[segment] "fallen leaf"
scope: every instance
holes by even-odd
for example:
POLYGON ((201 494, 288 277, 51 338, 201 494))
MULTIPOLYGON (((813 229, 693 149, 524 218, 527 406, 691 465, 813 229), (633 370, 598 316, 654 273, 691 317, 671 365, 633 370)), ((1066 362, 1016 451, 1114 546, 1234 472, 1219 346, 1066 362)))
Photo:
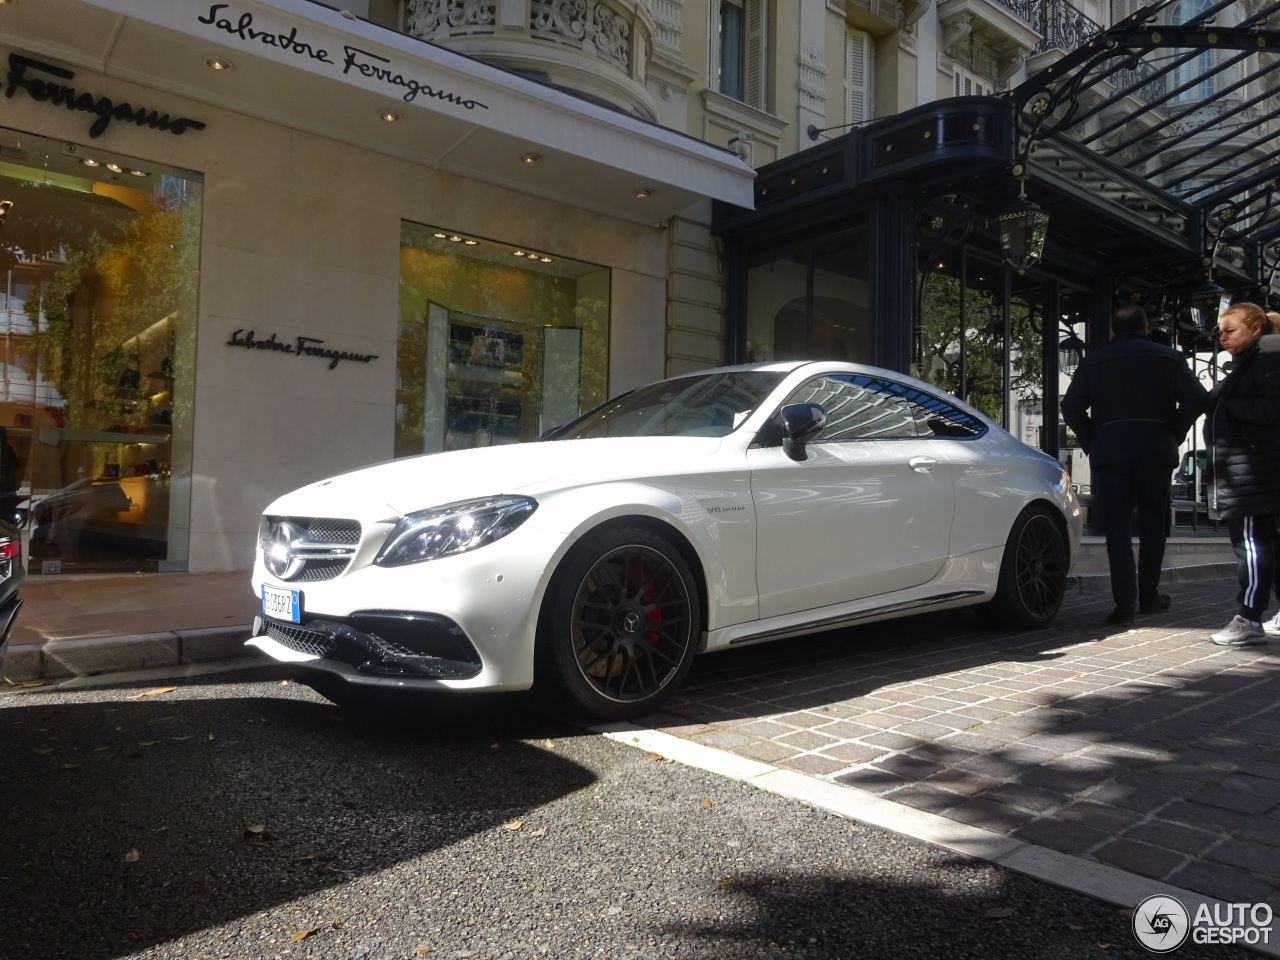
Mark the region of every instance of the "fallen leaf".
POLYGON ((44 686, 47 682, 42 680, 24 681, 16 682, 7 677, 3 678, 6 683, 18 689, 22 689, 36 687, 44 686))
POLYGON ((284 680, 280 682, 280 685, 283 686, 289 685, 289 681, 288 680, 284 680))
POLYGON ((530 835, 534 837, 540 837, 544 836, 547 832, 547 828, 543 827, 533 831, 532 830, 530 835))
POLYGON ((702 805, 708 808, 712 807, 712 802, 708 799, 704 798, 702 801, 702 805))
POLYGON ((716 886, 723 888, 728 887, 733 885, 734 881, 731 879, 722 879, 716 881, 716 886))
POLYGON ((147 747, 155 745, 160 741, 151 740, 153 741, 139 741, 137 745, 147 747))
POLYGON ((175 686, 157 688, 145 691, 139 691, 129 695, 127 699, 134 700, 149 696, 155 696, 164 694, 177 690, 175 686))
POLYGON ((318 932, 317 928, 299 930, 291 935, 291 940, 294 942, 298 942, 311 936, 318 932))
POLYGON ((823 707, 821 712, 829 712, 829 707, 823 707))
POLYGON ((330 928, 336 930, 341 929, 341 925, 340 921, 335 920, 331 922, 330 928))
POLYGON ((662 755, 658 753, 654 752, 648 752, 646 759, 649 761, 659 761, 664 759, 662 755))
POLYGON ((1085 929, 1084 925, 1068 922, 1066 925, 1067 929, 1074 931, 1079 931, 1085 929))
POLYGON ((1116 912, 1125 917, 1131 919, 1133 918, 1135 912, 1135 908, 1124 907, 1118 908, 1116 912))
POLYGON ((135 848, 131 848, 124 856, 124 861, 129 863, 136 862, 140 859, 140 852, 135 848))
POLYGON ((1009 907, 994 907, 986 910, 984 914, 984 918, 991 919, 997 919, 1011 916, 1015 912, 1013 908, 1009 907))
POLYGON ((111 745, 102 745, 94 748, 94 752, 103 752, 111 749, 111 745))
POLYGON ((156 828, 153 832, 158 834, 163 833, 168 831, 172 828, 168 826, 163 826, 156 828))
POLYGON ((39 747, 37 748, 33 748, 33 752, 34 752, 40 755, 48 755, 55 752, 55 748, 49 747, 39 747))
POLYGON ((1109 950, 1112 946, 1112 944, 1108 942, 1109 943, 1098 943, 1098 947, 1103 950, 1109 950))
POLYGON ((207 741, 214 741, 215 739, 215 735, 211 733, 207 736, 207 741))
POLYGON ((255 824, 246 828, 244 834, 245 838, 249 840, 268 841, 273 841, 276 837, 268 830, 264 824, 255 824))
POLYGON ((191 739, 191 735, 186 735, 182 736, 174 736, 169 739, 177 741, 183 741, 191 739))
POLYGON ((78 768, 82 764, 75 762, 70 762, 62 764, 62 769, 71 769, 78 768))
POLYGON ((544 746, 549 749, 554 749, 556 745, 554 740, 548 739, 544 741, 544 746))
POLYGON ((519 817, 517 817, 503 824, 503 829, 510 831, 515 831, 520 830, 523 826, 523 820, 519 817))
POLYGON ((416 951, 416 955, 422 956, 430 953, 432 948, 418 948, 416 951))

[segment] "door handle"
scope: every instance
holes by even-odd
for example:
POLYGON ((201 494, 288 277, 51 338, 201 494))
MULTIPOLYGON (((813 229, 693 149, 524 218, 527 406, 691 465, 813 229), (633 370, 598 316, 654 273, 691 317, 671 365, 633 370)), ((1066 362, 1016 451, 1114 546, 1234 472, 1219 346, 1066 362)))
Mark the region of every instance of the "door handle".
POLYGON ((936 459, 928 457, 919 456, 911 458, 908 463, 911 468, 917 472, 928 473, 937 465, 936 459))

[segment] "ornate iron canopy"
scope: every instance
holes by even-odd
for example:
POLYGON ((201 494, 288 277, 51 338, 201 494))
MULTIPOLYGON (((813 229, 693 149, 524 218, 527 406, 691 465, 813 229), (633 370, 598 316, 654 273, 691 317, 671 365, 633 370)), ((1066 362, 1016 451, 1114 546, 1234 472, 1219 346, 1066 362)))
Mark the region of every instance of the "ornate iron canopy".
POLYGON ((1014 176, 1051 177, 1056 183, 1107 197, 1151 230, 1180 236, 1192 262, 1211 244, 1212 268, 1242 284, 1263 282, 1273 245, 1280 239, 1280 0, 1158 0, 1095 37, 1030 78, 1009 94, 1014 104, 1017 141, 1014 176))

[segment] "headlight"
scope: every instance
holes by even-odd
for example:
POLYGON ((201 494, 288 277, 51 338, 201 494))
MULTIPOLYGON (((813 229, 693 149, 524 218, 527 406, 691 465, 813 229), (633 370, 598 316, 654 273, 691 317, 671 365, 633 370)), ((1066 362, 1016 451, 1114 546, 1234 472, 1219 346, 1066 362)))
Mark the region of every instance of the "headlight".
POLYGON ((464 502, 412 513, 401 517, 374 562, 382 566, 397 566, 430 560, 471 550, 493 542, 512 532, 534 512, 538 504, 531 497, 503 496, 464 502))

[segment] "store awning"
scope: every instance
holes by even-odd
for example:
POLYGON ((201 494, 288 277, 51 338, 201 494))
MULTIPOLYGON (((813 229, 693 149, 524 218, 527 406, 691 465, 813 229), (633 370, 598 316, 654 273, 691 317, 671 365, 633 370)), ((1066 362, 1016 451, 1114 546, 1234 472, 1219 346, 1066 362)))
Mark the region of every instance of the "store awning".
POLYGON ((303 0, 165 0, 40 0, 0 6, 0 42, 15 52, 63 67, 91 69, 155 89, 157 102, 170 93, 356 145, 441 170, 637 222, 659 223, 706 197, 751 207, 754 171, 731 151, 598 105, 428 43, 303 0), (211 70, 213 59, 230 63, 233 69, 211 70), (523 163, 521 157, 537 153, 538 163, 523 163), (399 116, 393 123, 382 118, 388 111, 399 116))

